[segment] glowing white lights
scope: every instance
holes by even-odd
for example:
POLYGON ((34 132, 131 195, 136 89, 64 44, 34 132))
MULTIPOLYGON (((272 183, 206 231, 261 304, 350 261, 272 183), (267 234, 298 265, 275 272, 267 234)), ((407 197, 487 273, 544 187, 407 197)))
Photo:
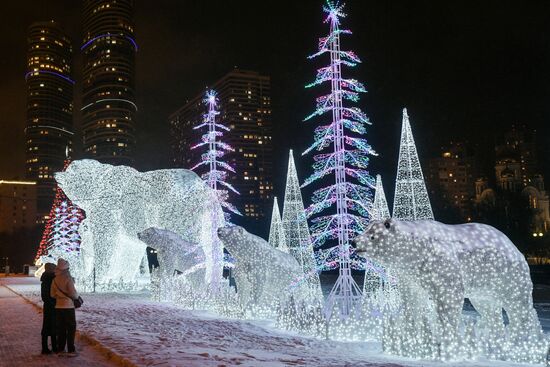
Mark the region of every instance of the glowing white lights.
POLYGON ((402 128, 399 155, 393 210, 393 218, 400 220, 415 220, 434 219, 432 210, 427 192, 421 167, 413 137, 406 108, 404 108, 403 113, 402 128))
MULTIPOLYGON (((235 150, 229 145, 220 141, 224 131, 228 131, 230 129, 215 119, 220 113, 217 109, 217 93, 213 90, 208 90, 205 95, 203 102, 207 105, 207 111, 203 116, 203 122, 193 129, 207 128, 208 130, 202 135, 201 142, 191 147, 191 149, 201 148, 206 145, 207 151, 201 157, 201 161, 191 168, 194 171, 201 167, 205 166, 209 169, 201 177, 217 194, 223 208, 236 214, 241 215, 235 206, 228 202, 228 189, 236 194, 240 194, 233 186, 226 181, 227 176, 227 172, 235 172, 234 168, 225 162, 221 160, 227 152, 231 152, 235 150)), ((229 219, 229 213, 225 216, 229 219)))
POLYGON ((302 267, 304 277, 313 297, 321 297, 321 293, 320 282, 317 270, 317 266, 303 203, 300 186, 293 156, 293 151, 290 149, 289 157, 282 220, 282 225, 288 249, 302 267))
POLYGON ((391 269, 399 280, 402 314, 388 315, 384 323, 383 348, 385 352, 414 358, 452 360, 469 358, 480 353, 486 357, 520 362, 541 363, 546 355, 547 346, 532 302, 532 284, 527 263, 523 256, 504 234, 490 226, 474 223, 459 225, 446 225, 430 220, 408 222, 388 219, 384 221, 374 221, 365 233, 355 239, 359 253, 391 269), (468 298, 481 317, 474 327, 469 320, 463 320, 462 313, 464 298, 468 298), (510 322, 508 326, 504 326, 502 315, 504 309, 510 322))
POLYGON ((96 284, 101 291, 102 285, 121 282, 131 284, 139 280, 148 281, 148 271, 143 267, 146 245, 138 239, 138 233, 152 227, 165 229, 174 232, 187 242, 200 244, 205 254, 205 284, 220 282, 222 278, 223 262, 223 254, 221 245, 212 239, 212 216, 216 215, 219 223, 223 223, 223 213, 213 191, 192 171, 182 169, 162 170, 141 173, 129 167, 103 164, 93 160, 79 160, 71 163, 65 172, 57 173, 55 177, 60 187, 71 201, 86 212, 86 218, 78 229, 82 239, 81 250, 82 254, 79 264, 79 278, 88 285, 95 271, 96 284))
POLYGON ((292 255, 273 248, 264 239, 249 233, 241 227, 236 226, 218 228, 218 234, 225 247, 235 259, 235 265, 233 270, 238 296, 245 310, 255 315, 264 314, 273 316, 276 311, 277 303, 291 295, 300 300, 308 296, 309 290, 307 284, 298 281, 303 275, 301 267, 292 255))
POLYGON ((340 18, 344 18, 343 5, 328 0, 322 10, 327 14, 324 22, 329 24, 329 35, 319 39, 318 52, 308 58, 314 58, 326 54, 330 55, 330 64, 317 70, 316 80, 305 87, 311 87, 323 84, 331 84, 331 93, 317 98, 315 111, 304 120, 329 115, 331 119, 330 123, 318 126, 315 130, 315 141, 303 154, 313 151, 322 151, 332 145, 333 151, 329 153, 319 153, 314 156, 313 173, 305 182, 305 186, 328 175, 334 175, 334 184, 315 191, 312 197, 312 204, 307 210, 308 217, 313 217, 311 229, 314 247, 321 246, 328 240, 338 240, 337 246, 324 257, 331 266, 338 266, 340 275, 327 300, 325 311, 329 319, 335 307, 341 317, 347 318, 362 298, 361 291, 351 275, 350 264, 350 239, 364 230, 368 221, 371 198, 370 189, 374 183, 367 169, 370 155, 376 154, 366 140, 358 136, 366 133, 365 125, 370 123, 366 114, 356 107, 346 107, 344 102, 358 102, 360 93, 366 91, 364 85, 356 80, 342 78, 342 66, 353 67, 362 61, 351 51, 342 51, 340 47, 340 35, 351 34, 350 30, 340 29, 340 18), (315 216, 333 206, 336 206, 336 214, 315 216))
MULTIPOLYGON (((156 228, 150 228, 138 234, 138 238, 150 247, 155 249, 159 266, 158 273, 158 280, 164 283, 158 285, 163 292, 170 288, 163 282, 170 282, 170 279, 176 275, 180 275, 186 278, 187 283, 192 287, 197 290, 204 288, 206 261, 203 249, 200 245, 188 242, 175 233, 170 231, 156 228)), ((164 295, 160 295, 158 300, 167 300, 171 297, 164 295)))
POLYGON ((285 233, 283 227, 277 199, 277 197, 274 197, 272 215, 269 235, 269 239, 268 241, 270 245, 279 250, 284 252, 289 253, 289 250, 287 246, 285 233))
POLYGON ((377 174, 376 179, 376 183, 375 194, 371 212, 371 220, 382 220, 386 219, 391 218, 384 190, 381 176, 377 174))

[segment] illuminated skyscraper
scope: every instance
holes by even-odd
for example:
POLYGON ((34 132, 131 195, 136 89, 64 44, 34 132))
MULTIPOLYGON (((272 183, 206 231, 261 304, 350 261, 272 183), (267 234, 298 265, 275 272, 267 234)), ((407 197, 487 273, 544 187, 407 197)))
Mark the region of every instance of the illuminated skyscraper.
POLYGON ((84 0, 84 37, 81 49, 84 61, 83 76, 82 119, 84 155, 106 163, 132 165, 134 161, 135 139, 135 117, 137 110, 135 102, 135 54, 138 48, 134 38, 133 11, 133 0, 84 0))
MULTIPOLYGON (((228 173, 228 182, 239 191, 241 195, 233 195, 231 201, 245 217, 245 219, 260 220, 271 217, 273 184, 272 177, 272 140, 270 78, 253 71, 234 69, 216 82, 210 87, 218 92, 220 114, 218 120, 231 129, 224 136, 224 140, 236 150, 227 154, 227 161, 236 171, 228 173)), ((171 162, 174 167, 190 168, 200 159, 199 152, 189 149, 201 138, 193 127, 201 123, 204 112, 204 106, 201 102, 205 93, 201 92, 169 117, 171 142, 170 146, 171 162)), ((234 218, 237 223, 240 218, 234 218)))
POLYGON ((55 195, 55 182, 53 176, 54 172, 63 170, 63 163, 66 157, 66 151, 72 149, 73 124, 73 89, 75 83, 72 78, 72 70, 71 63, 72 47, 69 39, 57 23, 53 21, 33 23, 29 28, 28 35, 27 72, 25 76, 27 88, 27 116, 25 132, 26 136, 26 176, 37 183, 37 212, 40 217, 48 214, 55 195))

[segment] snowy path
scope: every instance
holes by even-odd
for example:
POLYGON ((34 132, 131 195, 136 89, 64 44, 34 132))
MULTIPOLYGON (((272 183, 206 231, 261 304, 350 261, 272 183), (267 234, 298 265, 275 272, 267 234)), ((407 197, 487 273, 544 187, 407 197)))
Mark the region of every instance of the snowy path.
POLYGON ((40 354, 41 349, 40 330, 42 323, 42 316, 35 307, 13 292, 5 287, 0 286, 0 367, 14 367, 23 366, 28 367, 37 366, 52 367, 77 366, 81 367, 104 366, 115 366, 101 354, 92 347, 77 341, 78 358, 64 358, 53 355, 44 356, 40 354))
MULTIPOLYGON (((179 366, 186 367, 233 366, 237 365, 255 367, 295 366, 322 367, 328 366, 387 367, 393 366, 468 367, 494 367, 527 366, 518 364, 490 361, 446 363, 416 361, 382 355, 378 343, 345 343, 308 338, 279 331, 260 321, 245 321, 219 318, 207 313, 189 311, 169 305, 150 301, 142 294, 84 294, 85 304, 77 313, 79 331, 100 342, 107 349, 138 366, 179 366)), ((0 278, 0 283, 4 283, 39 304, 38 282, 31 278, 0 278)), ((40 325, 38 319, 29 323, 36 328, 40 325)), ((6 313, 16 313, 18 305, 6 313)), ((16 333, 13 326, 7 333, 16 333)), ((79 367, 87 365, 81 362, 79 367)), ((28 325, 22 328, 32 328, 28 325)))

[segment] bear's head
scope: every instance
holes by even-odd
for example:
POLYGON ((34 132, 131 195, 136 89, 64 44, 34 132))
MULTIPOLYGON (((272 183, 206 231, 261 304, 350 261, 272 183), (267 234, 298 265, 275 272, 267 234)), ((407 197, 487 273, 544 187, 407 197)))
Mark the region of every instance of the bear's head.
POLYGON ((355 238, 356 250, 358 255, 375 261, 385 266, 393 266, 406 264, 408 256, 413 250, 407 236, 400 229, 400 223, 391 219, 372 221, 364 233, 355 238))
POLYGON ((244 255, 246 256, 246 252, 252 253, 256 246, 259 246, 266 241, 257 236, 246 231, 243 227, 232 225, 218 228, 218 236, 230 254, 237 259, 244 255))
POLYGON ((79 207, 86 209, 89 205, 90 201, 100 196, 101 190, 98 184, 98 179, 102 177, 110 165, 105 165, 97 161, 85 159, 86 160, 78 160, 71 162, 65 171, 55 173, 55 178, 59 186, 70 200, 79 207))

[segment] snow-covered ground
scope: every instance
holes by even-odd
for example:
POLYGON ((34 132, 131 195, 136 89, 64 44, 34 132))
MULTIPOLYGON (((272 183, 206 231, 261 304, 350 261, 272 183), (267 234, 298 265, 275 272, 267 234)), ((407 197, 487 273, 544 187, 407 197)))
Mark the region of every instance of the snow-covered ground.
MULTIPOLYGON (((265 321, 245 321, 221 318, 208 313, 184 310, 168 304, 158 303, 148 300, 147 294, 110 294, 83 294, 85 304, 77 311, 78 327, 81 333, 98 341, 106 348, 138 366, 230 366, 235 365, 261 367, 268 366, 441 366, 449 367, 466 366, 474 367, 525 366, 518 364, 490 361, 446 363, 416 361, 382 355, 379 343, 346 343, 308 338, 274 329, 270 323, 265 321)), ((39 282, 33 278, 0 278, 0 284, 4 284, 39 305, 39 282)), ((39 332, 40 324, 35 330, 39 332)))

